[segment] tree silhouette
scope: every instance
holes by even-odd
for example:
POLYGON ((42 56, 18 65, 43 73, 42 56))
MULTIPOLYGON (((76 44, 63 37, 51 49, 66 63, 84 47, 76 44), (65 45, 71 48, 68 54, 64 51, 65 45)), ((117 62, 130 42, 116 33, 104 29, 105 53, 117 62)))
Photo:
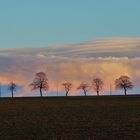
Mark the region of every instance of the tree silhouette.
POLYGON ((14 82, 10 82, 10 84, 8 86, 8 90, 11 91, 12 98, 13 98, 14 92, 15 91, 17 90, 17 86, 14 82))
POLYGON ((72 83, 68 82, 64 82, 66 83, 62 83, 62 87, 63 85, 65 90, 66 96, 67 96, 69 92, 72 87, 72 83))
POLYGON ((97 94, 98 97, 99 95, 99 93, 103 88, 104 83, 103 83, 102 79, 98 78, 94 78, 96 79, 93 79, 92 85, 97 94))
POLYGON ((79 90, 82 89, 84 93, 85 96, 87 96, 87 91, 89 91, 90 86, 86 83, 81 83, 77 89, 79 90))
POLYGON ((115 80, 115 88, 118 89, 123 89, 124 90, 124 94, 127 95, 127 90, 129 89, 133 89, 134 85, 133 84, 130 80, 130 77, 123 75, 125 76, 120 76, 119 78, 115 80))
POLYGON ((41 98, 42 96, 42 92, 43 90, 46 91, 50 88, 49 87, 48 80, 45 73, 43 72, 39 72, 35 74, 35 77, 33 81, 30 85, 33 91, 34 90, 38 90, 39 88, 40 94, 41 98))

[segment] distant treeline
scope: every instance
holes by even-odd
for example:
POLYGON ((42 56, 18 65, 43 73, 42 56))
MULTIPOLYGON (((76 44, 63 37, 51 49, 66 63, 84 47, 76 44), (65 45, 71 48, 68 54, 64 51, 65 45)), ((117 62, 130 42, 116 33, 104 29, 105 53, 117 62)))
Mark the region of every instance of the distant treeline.
MULTIPOLYGON (((43 91, 48 91, 49 89, 49 82, 47 77, 45 73, 43 72, 39 72, 35 74, 35 78, 34 78, 32 83, 28 85, 31 87, 31 90, 38 90, 40 93, 41 98, 43 95, 43 91)), ((102 91, 104 86, 104 82, 101 78, 97 77, 98 78, 93 78, 93 79, 90 86, 88 83, 80 83, 78 87, 77 86, 77 90, 82 90, 84 95, 87 96, 87 93, 92 87, 97 94, 97 96, 99 96, 101 91, 102 91)), ((122 75, 114 81, 115 87, 116 89, 120 89, 124 90, 124 95, 127 95, 127 90, 133 89, 134 86, 132 82, 131 81, 130 77, 126 76, 127 75, 122 75)), ((68 82, 61 83, 64 89, 66 97, 68 95, 70 91, 73 87, 73 84, 71 82, 67 81, 68 82)), ((18 87, 18 84, 14 82, 10 82, 7 89, 11 92, 11 96, 13 99, 14 95, 14 92, 16 92, 18 87)), ((0 92, 1 94, 1 90, 0 88, 0 92)))

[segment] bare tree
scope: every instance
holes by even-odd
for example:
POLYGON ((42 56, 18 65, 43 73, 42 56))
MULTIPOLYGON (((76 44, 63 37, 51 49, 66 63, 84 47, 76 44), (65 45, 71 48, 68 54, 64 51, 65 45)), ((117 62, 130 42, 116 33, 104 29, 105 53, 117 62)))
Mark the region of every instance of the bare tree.
POLYGON ((66 96, 67 96, 69 92, 72 87, 72 83, 68 82, 64 82, 66 83, 62 83, 62 87, 63 85, 65 90, 66 96))
POLYGON ((42 91, 45 90, 43 91, 48 91, 49 87, 48 80, 45 73, 43 72, 39 72, 35 74, 35 77, 33 81, 30 85, 33 91, 34 90, 38 90, 39 88, 41 98, 42 96, 42 91))
POLYGON ((104 83, 103 83, 102 79, 98 78, 94 78, 96 79, 93 79, 92 85, 97 94, 98 97, 99 95, 99 93, 103 88, 104 83))
POLYGON ((84 92, 84 95, 87 96, 87 91, 89 91, 90 86, 86 83, 81 83, 77 89, 80 90, 81 88, 84 92))
POLYGON ((17 90, 17 86, 14 82, 10 82, 10 84, 8 86, 8 90, 11 91, 12 98, 13 98, 14 92, 15 91, 17 90))
POLYGON ((115 80, 115 85, 116 89, 123 89, 124 90, 124 94, 127 95, 127 90, 129 89, 133 89, 134 85, 133 84, 130 80, 130 77, 126 76, 120 76, 119 78, 115 80))

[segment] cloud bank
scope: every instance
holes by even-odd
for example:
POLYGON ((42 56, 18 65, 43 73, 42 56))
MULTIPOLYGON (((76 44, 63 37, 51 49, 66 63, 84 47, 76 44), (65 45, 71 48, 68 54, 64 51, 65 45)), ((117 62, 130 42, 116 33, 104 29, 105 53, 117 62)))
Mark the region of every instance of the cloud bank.
MULTIPOLYGON (((86 82, 91 83, 93 77, 98 77, 102 78, 105 84, 104 91, 102 94, 110 93, 109 92, 110 83, 113 87, 114 80, 121 75, 126 75, 130 76, 135 85, 135 90, 139 91, 140 78, 140 38, 110 38, 104 39, 87 42, 79 44, 56 46, 37 48, 26 48, 4 49, 0 49, 0 80, 2 84, 6 84, 10 82, 10 81, 14 81, 23 87, 22 91, 18 92, 16 96, 29 96, 35 95, 38 93, 31 92, 28 86, 32 81, 36 72, 42 71, 46 72, 47 76, 49 80, 50 86, 49 94, 56 93, 57 87, 61 95, 63 90, 61 83, 65 81, 71 81, 73 84, 73 89, 70 94, 73 95, 78 95, 82 93, 76 90, 77 86, 82 82, 86 82)), ((92 89, 89 94, 96 94, 92 89)))

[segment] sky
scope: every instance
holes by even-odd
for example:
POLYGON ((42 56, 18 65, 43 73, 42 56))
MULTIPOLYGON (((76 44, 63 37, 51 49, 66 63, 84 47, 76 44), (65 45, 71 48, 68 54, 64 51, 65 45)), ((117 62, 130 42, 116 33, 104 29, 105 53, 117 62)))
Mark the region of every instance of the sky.
MULTIPOLYGON (((140 0, 0 0, 0 82, 2 86, 2 96, 6 97, 11 95, 7 89, 7 84, 12 81, 18 84, 21 88, 15 94, 15 96, 36 96, 40 94, 30 90, 29 85, 32 81, 36 73, 42 71, 46 73, 49 80, 50 88, 46 95, 56 95, 58 87, 59 95, 64 95, 64 90, 62 86, 62 82, 69 81, 73 83, 73 88, 70 95, 83 95, 81 91, 77 91, 77 88, 80 83, 85 82, 91 85, 92 79, 98 77, 102 78, 105 84, 101 94, 109 94, 110 90, 110 86, 112 86, 113 94, 123 94, 123 91, 116 91, 114 85, 114 81, 122 75, 128 75, 131 79, 135 86, 133 91, 128 92, 133 94, 140 93, 139 83, 140 84, 140 37, 140 20, 139 16, 140 10, 140 0)), ((92 90, 87 94, 95 95, 96 93, 92 90)))
POLYGON ((108 39, 97 39, 99 40, 84 43, 68 45, 44 47, 38 48, 25 48, 19 49, 15 48, 9 49, 5 49, 1 50, 0 59, 0 79, 2 86, 2 96, 4 97, 11 96, 8 90, 6 85, 11 81, 16 83, 22 88, 16 92, 14 96, 39 96, 39 91, 31 91, 29 85, 33 80, 37 72, 45 72, 49 81, 49 91, 43 93, 43 95, 56 96, 58 91, 60 96, 65 95, 62 83, 67 81, 72 83, 72 90, 70 91, 70 95, 83 95, 83 91, 77 90, 77 87, 82 83, 88 83, 91 87, 90 92, 89 90, 88 95, 96 95, 96 93, 92 87, 92 80, 97 77, 101 78, 104 82, 104 88, 100 94, 103 95, 110 94, 110 87, 111 85, 113 94, 123 94, 123 90, 116 91, 114 81, 122 75, 126 75, 129 76, 135 87, 132 91, 128 91, 129 93, 134 94, 140 94, 140 78, 139 80, 140 74, 140 38, 110 38, 108 39))
POLYGON ((140 13, 140 0, 0 0, 0 48, 27 47, 35 47, 44 46, 68 44, 72 44, 79 43, 105 37, 139 37, 140 29, 139 27, 140 23, 139 13, 140 13))

